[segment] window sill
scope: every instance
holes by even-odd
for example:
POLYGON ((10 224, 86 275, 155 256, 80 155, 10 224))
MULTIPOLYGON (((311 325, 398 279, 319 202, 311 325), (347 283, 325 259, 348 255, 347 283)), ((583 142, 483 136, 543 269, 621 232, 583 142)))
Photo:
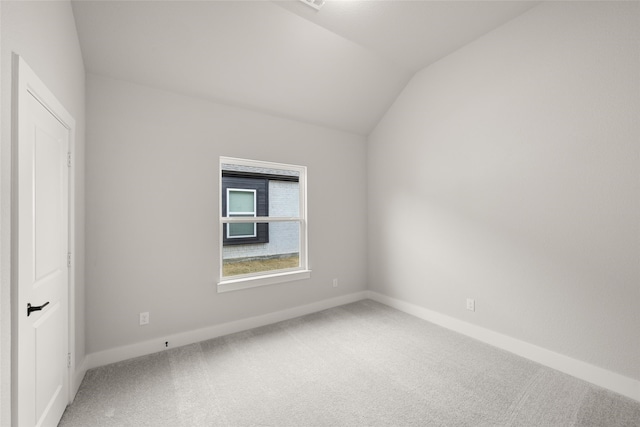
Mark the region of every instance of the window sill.
POLYGON ((246 277, 234 279, 229 279, 221 280, 217 285, 217 292, 220 293, 244 289, 293 281, 307 279, 311 277, 311 270, 297 270, 266 275, 262 275, 255 277, 246 277))

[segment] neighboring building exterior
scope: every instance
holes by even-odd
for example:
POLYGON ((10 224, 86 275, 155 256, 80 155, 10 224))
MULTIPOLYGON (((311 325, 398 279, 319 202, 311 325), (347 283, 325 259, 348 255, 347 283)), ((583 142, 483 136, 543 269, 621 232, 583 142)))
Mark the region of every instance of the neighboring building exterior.
MULTIPOLYGON (((222 164, 222 180, 223 216, 248 216, 295 217, 299 215, 299 187, 298 176, 292 172, 272 169, 264 169, 222 164)), ((299 253, 299 224, 295 222, 275 222, 266 224, 225 224, 223 228, 223 259, 232 261, 290 256, 299 253)))

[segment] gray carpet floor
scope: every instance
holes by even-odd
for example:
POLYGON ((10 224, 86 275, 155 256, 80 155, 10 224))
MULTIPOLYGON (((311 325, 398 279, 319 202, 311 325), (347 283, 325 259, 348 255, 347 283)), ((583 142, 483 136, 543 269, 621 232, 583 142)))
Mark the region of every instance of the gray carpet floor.
POLYGON ((67 409, 59 426, 293 426, 297 427, 328 426, 640 426, 640 403, 369 300, 358 302, 267 326, 98 368, 88 371, 73 404, 67 409))

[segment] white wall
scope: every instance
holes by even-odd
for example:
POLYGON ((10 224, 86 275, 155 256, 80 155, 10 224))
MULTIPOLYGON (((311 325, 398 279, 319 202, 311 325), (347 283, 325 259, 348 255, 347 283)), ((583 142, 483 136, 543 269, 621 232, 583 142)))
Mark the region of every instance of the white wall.
POLYGON ((25 1, 2 1, 0 3, 1 52, 1 87, 2 97, 1 106, 0 161, 2 165, 0 177, 1 195, 0 247, 1 251, 0 264, 0 312, 2 329, 0 345, 0 403, 2 407, 0 422, 2 426, 10 424, 10 336, 11 328, 10 305, 11 292, 10 285, 10 221, 11 134, 11 52, 19 53, 76 120, 77 129, 75 166, 76 170, 76 261, 75 265, 76 295, 76 362, 84 359, 84 139, 85 115, 84 68, 71 7, 68 1, 29 2, 25 1))
POLYGON ((366 286, 366 224, 365 220, 342 221, 345 210, 363 216, 366 209, 365 141, 363 137, 204 101, 104 77, 88 74, 87 82, 87 352, 93 353, 157 338, 160 345, 166 336, 268 313, 364 290, 366 286), (218 228, 218 161, 220 155, 303 165, 308 167, 309 249, 312 277, 308 280, 218 294, 215 286, 219 269, 218 228), (138 326, 138 313, 150 311, 150 325, 138 326), (340 287, 332 288, 333 277, 340 278, 340 287))
POLYGON ((636 379, 640 379, 640 317, 637 310, 640 299, 640 222, 640 126, 637 116, 640 106, 640 50, 639 2, 561 2, 542 4, 417 74, 370 136, 368 156, 369 195, 369 282, 371 290, 489 329, 636 379), (476 313, 464 310, 466 297, 476 298, 476 313))

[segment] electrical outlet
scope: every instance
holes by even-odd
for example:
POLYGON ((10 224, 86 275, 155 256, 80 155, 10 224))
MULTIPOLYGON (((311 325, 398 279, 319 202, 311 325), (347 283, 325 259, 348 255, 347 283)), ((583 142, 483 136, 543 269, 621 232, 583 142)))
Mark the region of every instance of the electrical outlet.
POLYGON ((475 311, 475 300, 470 298, 467 298, 466 301, 466 309, 470 311, 475 311))
POLYGON ((338 280, 339 279, 335 278, 333 280, 333 285, 334 289, 336 287, 338 287, 338 280))
POLYGON ((149 322, 149 312, 141 312, 139 315, 139 324, 142 325, 147 325, 149 322))

